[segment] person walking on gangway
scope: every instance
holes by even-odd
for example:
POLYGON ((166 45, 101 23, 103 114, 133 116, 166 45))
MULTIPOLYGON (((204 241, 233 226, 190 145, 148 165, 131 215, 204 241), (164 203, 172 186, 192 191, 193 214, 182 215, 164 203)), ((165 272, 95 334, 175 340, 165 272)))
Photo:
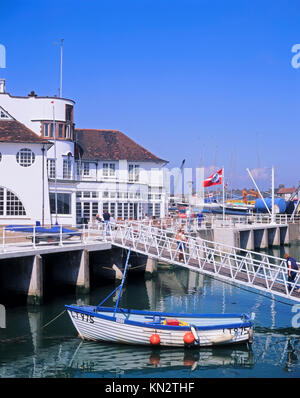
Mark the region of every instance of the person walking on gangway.
MULTIPOLYGON (((288 274, 288 290, 291 291, 295 278, 297 274, 298 266, 296 260, 287 253, 285 253, 284 256, 287 262, 288 274)), ((300 289, 299 289, 295 291, 300 293, 300 289)))
POLYGON ((187 239, 184 234, 183 228, 180 228, 176 236, 177 244, 177 246, 179 250, 179 256, 178 261, 184 261, 183 251, 185 250, 187 239))

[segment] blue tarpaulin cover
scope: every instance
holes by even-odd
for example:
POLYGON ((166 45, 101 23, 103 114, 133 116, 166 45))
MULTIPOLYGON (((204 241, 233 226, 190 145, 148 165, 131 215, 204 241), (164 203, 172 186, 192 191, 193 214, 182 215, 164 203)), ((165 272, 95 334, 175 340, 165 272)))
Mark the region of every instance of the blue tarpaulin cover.
MULTIPOLYGON (((60 226, 55 226, 51 228, 47 228, 41 227, 37 226, 39 227, 35 227, 35 232, 38 234, 60 234, 61 228, 60 226)), ((8 230, 16 232, 24 232, 33 233, 34 229, 34 227, 22 225, 9 225, 4 228, 8 230)), ((64 234, 68 234, 79 235, 82 233, 72 230, 62 227, 62 233, 64 234)))

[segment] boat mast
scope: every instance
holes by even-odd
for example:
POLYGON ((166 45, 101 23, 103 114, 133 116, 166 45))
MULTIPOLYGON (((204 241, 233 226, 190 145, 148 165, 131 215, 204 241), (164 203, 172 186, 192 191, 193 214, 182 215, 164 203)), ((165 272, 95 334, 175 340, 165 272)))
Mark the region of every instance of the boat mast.
POLYGON ((263 202, 270 216, 271 216, 271 214, 270 210, 265 201, 255 181, 249 169, 248 168, 246 169, 251 179, 260 195, 263 202))
POLYGON ((222 175, 223 191, 223 223, 225 220, 225 190, 224 175, 224 165, 222 171, 222 175))
POLYGON ((116 304, 114 311, 114 317, 117 310, 119 302, 121 295, 122 290, 124 283, 127 271, 129 258, 130 256, 131 249, 129 249, 127 255, 126 264, 125 262, 125 267, 122 280, 120 287, 119 293, 116 304))
POLYGON ((274 206, 275 202, 274 195, 274 166, 272 166, 272 209, 271 220, 271 224, 275 224, 275 210, 274 206))
POLYGON ((124 283, 127 270, 131 249, 129 249, 127 255, 126 264, 125 262, 125 267, 123 275, 121 284, 115 289, 99 304, 98 303, 97 309, 100 309, 103 303, 109 299, 116 291, 120 289, 119 295, 117 301, 114 312, 114 316, 116 312, 121 294, 121 291, 124 283))

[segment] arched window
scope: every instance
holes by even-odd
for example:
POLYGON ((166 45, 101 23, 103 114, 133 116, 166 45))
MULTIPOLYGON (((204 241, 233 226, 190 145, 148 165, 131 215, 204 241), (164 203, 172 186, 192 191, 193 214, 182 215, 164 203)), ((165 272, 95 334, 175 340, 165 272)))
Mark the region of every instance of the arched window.
POLYGON ((24 167, 28 167, 32 165, 34 163, 35 159, 35 154, 31 151, 32 150, 27 148, 23 148, 17 153, 16 158, 17 162, 22 166, 24 167))
POLYGON ((26 214, 25 208, 19 198, 11 191, 6 188, 2 187, 0 187, 0 216, 25 216, 26 214))

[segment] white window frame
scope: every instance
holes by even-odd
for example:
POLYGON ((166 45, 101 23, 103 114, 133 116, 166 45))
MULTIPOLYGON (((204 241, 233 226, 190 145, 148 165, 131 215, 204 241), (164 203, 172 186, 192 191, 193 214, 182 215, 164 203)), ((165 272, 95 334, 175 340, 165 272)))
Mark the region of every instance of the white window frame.
POLYGON ((137 182, 139 181, 140 173, 140 166, 136 164, 129 164, 128 167, 128 178, 129 182, 137 182))
POLYGON ((18 164, 23 167, 30 167, 35 161, 35 155, 33 151, 31 149, 27 148, 23 148, 19 150, 16 155, 16 159, 18 164))
POLYGON ((72 163, 70 159, 63 159, 63 179, 71 179, 72 167, 72 163))
POLYGON ((116 167, 115 163, 111 163, 105 162, 104 164, 103 162, 102 174, 104 178, 114 178, 116 175, 116 167))
POLYGON ((47 164, 48 178, 53 179, 55 179, 56 175, 56 164, 55 159, 48 158, 47 160, 47 164))
POLYGON ((83 162, 83 176, 89 176, 90 174, 90 163, 88 162, 83 162))

